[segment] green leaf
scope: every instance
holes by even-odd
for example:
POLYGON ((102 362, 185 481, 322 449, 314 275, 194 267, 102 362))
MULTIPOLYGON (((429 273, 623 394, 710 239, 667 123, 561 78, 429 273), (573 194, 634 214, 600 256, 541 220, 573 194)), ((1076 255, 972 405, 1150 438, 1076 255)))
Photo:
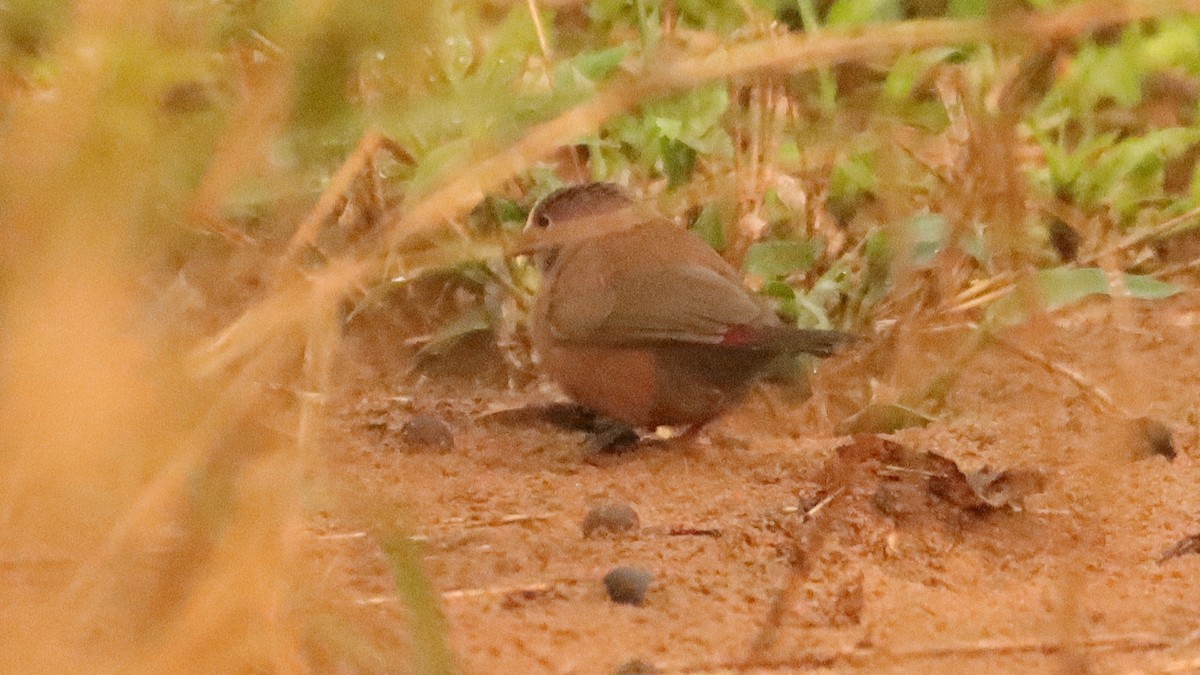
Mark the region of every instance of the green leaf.
MULTIPOLYGON (((478 59, 474 56, 475 46, 469 36, 471 31, 467 25, 461 25, 458 34, 462 39, 462 44, 446 43, 456 49, 465 49, 470 54, 455 54, 453 58, 458 62, 468 64, 477 60, 477 68, 488 69, 498 66, 506 68, 508 63, 525 61, 531 54, 540 53, 540 43, 536 24, 528 6, 513 6, 500 24, 496 26, 488 37, 488 51, 478 59)), ((553 17, 549 11, 540 11, 539 16, 544 26, 553 26, 553 17)), ((552 42, 553 34, 546 37, 552 42)))
POLYGON ((1149 71, 1163 70, 1175 67, 1182 67, 1194 72, 1200 60, 1200 24, 1195 19, 1185 20, 1182 17, 1174 20, 1160 22, 1152 35, 1146 37, 1143 44, 1144 65, 1149 71))
POLYGON ((820 248, 815 241, 778 240, 758 242, 752 245, 747 252, 744 263, 744 269, 746 273, 768 279, 777 279, 793 274, 806 272, 810 270, 818 257, 820 248))
POLYGON ((427 343, 420 348, 414 355, 414 362, 424 365, 443 357, 449 354, 467 338, 493 329, 490 318, 484 309, 477 306, 469 309, 456 320, 438 330, 427 343))
POLYGON ((492 209, 496 219, 507 229, 514 230, 520 230, 523 226, 527 215, 523 209, 517 203, 512 200, 503 198, 494 198, 490 200, 492 209))
MULTIPOLYGON (((622 143, 622 149, 647 168, 662 167, 667 172, 665 152, 672 152, 678 147, 663 143, 663 139, 680 142, 691 148, 697 156, 709 159, 730 158, 733 154, 733 143, 721 123, 730 104, 727 88, 723 85, 710 85, 697 88, 682 95, 649 103, 643 106, 640 114, 621 116, 612 122, 607 133, 601 134, 622 143)), ((602 148, 601 153, 605 162, 616 158, 612 152, 602 148)), ((675 157, 671 161, 687 158, 675 157)))
POLYGON ((781 165, 790 166, 800 166, 802 158, 798 143, 793 139, 782 140, 777 149, 777 160, 781 165))
POLYGON ((660 139, 661 151, 663 162, 663 170, 668 178, 668 188, 675 188, 688 182, 691 178, 695 166, 697 154, 695 149, 683 142, 669 139, 664 137, 660 139))
POLYGON ((897 59, 889 71, 884 84, 884 92, 891 98, 895 100, 907 99, 911 94, 914 88, 925 76, 932 67, 944 61, 959 51, 953 48, 935 48, 904 55, 897 59))
POLYGON ((989 12, 990 0, 949 0, 947 11, 947 16, 954 18, 982 18, 987 16, 989 12))
POLYGON ((910 258, 913 264, 920 266, 925 266, 931 263, 934 257, 945 247, 949 229, 945 218, 942 214, 930 213, 914 215, 902 225, 904 233, 911 245, 910 252, 910 258))
POLYGON ((893 433, 905 428, 922 427, 937 419, 927 413, 895 403, 871 403, 840 423, 836 430, 838 434, 871 433, 893 433))
POLYGON ((432 150, 419 160, 418 165, 408 186, 408 190, 411 195, 421 195, 446 179, 449 174, 465 166, 473 152, 472 138, 461 138, 442 145, 432 150))
POLYGON ((1104 204, 1110 205, 1123 216, 1131 217, 1145 202, 1163 197, 1164 164, 1200 142, 1200 129, 1188 127, 1173 127, 1151 131, 1140 136, 1132 136, 1118 141, 1115 133, 1101 134, 1082 142, 1074 152, 1069 152, 1057 144, 1044 144, 1051 185, 1058 192, 1067 191, 1075 202, 1085 207, 1094 207, 1104 204))
POLYGON ((873 152, 858 152, 836 166, 830 179, 830 199, 843 200, 850 200, 874 192, 876 187, 875 165, 875 156, 873 152))
POLYGON ((698 30, 713 32, 726 35, 746 25, 746 16, 742 8, 749 5, 733 0, 676 0, 674 6, 678 12, 680 24, 698 30))
POLYGON ((777 313, 794 322, 798 319, 800 311, 796 290, 785 282, 777 280, 767 280, 760 289, 760 294, 773 300, 777 313))
POLYGON ((382 549, 390 565, 397 594, 410 619, 406 622, 412 633, 412 672, 421 675, 448 675, 458 672, 448 638, 448 624, 438 602, 438 595, 419 564, 421 556, 417 544, 407 537, 392 536, 382 542, 382 549))
POLYGON ((1103 100, 1110 99, 1120 106, 1129 107, 1140 103, 1142 96, 1142 77, 1145 71, 1140 46, 1140 34, 1137 27, 1127 27, 1118 43, 1107 45, 1098 45, 1091 41, 1083 43, 1066 75, 1056 87, 1066 103, 1073 110, 1090 115, 1103 100))
POLYGON ((965 234, 959 239, 958 244, 959 248, 980 263, 984 265, 988 263, 989 258, 986 239, 981 232, 970 232, 965 234))
POLYGON ((557 88, 589 87, 612 72, 630 52, 629 47, 624 45, 597 51, 584 52, 556 65, 554 72, 555 83, 557 88))
POLYGON ((1093 163, 1098 156, 1113 146, 1117 138, 1116 132, 1107 132, 1083 140, 1072 150, 1067 148, 1057 139, 1052 140, 1044 135, 1040 136, 1041 145, 1044 152, 1049 173, 1050 188, 1057 193, 1069 192, 1078 196, 1075 183, 1085 174, 1085 169, 1093 163))
POLYGON ((865 241, 863 255, 867 264, 863 282, 865 294, 870 295, 882 295, 886 290, 891 275, 892 251, 885 231, 879 230, 867 237, 865 241))
POLYGON ((787 226, 795 221, 795 214, 790 206, 784 202, 776 188, 769 188, 763 196, 760 211, 760 215, 771 227, 787 226))
MULTIPOLYGON (((1045 311, 1053 311, 1076 303, 1091 295, 1111 295, 1107 274, 1102 268, 1085 268, 1059 267, 1039 271, 1035 279, 1045 311)), ((1131 297, 1141 300, 1153 300, 1171 297, 1181 291, 1177 286, 1143 275, 1123 274, 1124 286, 1131 297)), ((987 321, 995 325, 1018 325, 1027 319, 1025 300, 1017 292, 1012 292, 997 301, 988 308, 987 321)))
POLYGON ((838 26, 848 27, 859 26, 869 23, 896 21, 902 19, 902 14, 899 0, 835 0, 826 16, 826 25, 831 27, 838 26))
POLYGON ((707 204, 701 211, 691 226, 691 230, 703 239, 715 250, 719 252, 724 251, 727 245, 725 229, 720 207, 715 204, 707 204))

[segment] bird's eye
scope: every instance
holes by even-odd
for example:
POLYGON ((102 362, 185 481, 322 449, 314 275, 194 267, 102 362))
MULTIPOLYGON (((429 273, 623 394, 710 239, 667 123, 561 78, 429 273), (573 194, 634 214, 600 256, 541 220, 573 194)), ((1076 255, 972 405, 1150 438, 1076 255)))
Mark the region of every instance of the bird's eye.
POLYGON ((550 218, 543 212, 538 212, 533 215, 531 222, 534 227, 541 228, 547 228, 550 224, 550 218))

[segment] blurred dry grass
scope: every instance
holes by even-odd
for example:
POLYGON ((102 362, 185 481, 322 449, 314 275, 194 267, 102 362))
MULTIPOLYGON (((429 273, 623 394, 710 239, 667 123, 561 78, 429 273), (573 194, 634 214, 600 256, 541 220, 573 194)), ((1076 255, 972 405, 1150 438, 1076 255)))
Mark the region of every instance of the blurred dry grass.
MULTIPOLYGON (((0 193, 4 202, 3 376, 0 536, 3 546, 0 623, 7 638, 0 668, 13 672, 311 672, 317 647, 333 629, 369 645, 360 627, 344 618, 354 604, 335 601, 345 589, 312 590, 314 560, 297 555, 306 531, 302 508, 305 474, 315 468, 322 403, 339 338, 338 307, 345 285, 334 266, 314 281, 287 270, 272 278, 267 303, 214 339, 189 324, 187 285, 159 285, 158 267, 181 239, 162 223, 161 180, 196 158, 169 153, 181 150, 212 160, 193 197, 165 204, 178 210, 189 200, 198 223, 210 223, 234 184, 266 166, 266 151, 286 121, 290 72, 286 61, 242 75, 242 90, 222 134, 173 149, 159 92, 179 75, 171 70, 213 57, 205 17, 184 16, 176 3, 132 2, 78 3, 45 58, 59 70, 49 86, 31 86, 14 98, 1 140, 0 193), (318 610, 296 613, 310 593, 322 593, 318 610)), ((297 39, 281 51, 294 54, 322 13, 314 3, 286 35, 297 39)), ((273 262, 263 251, 245 247, 243 266, 266 269, 273 262)), ((379 654, 360 655, 383 670, 379 654)), ((356 661, 338 653, 332 665, 356 661)))
MULTIPOLYGON (((428 195, 388 216, 380 236, 363 247, 324 251, 320 266, 287 253, 306 252, 319 233, 303 227, 290 247, 245 242, 223 214, 224 205, 247 181, 295 179, 271 163, 271 148, 309 102, 296 78, 296 54, 329 46, 314 38, 347 4, 313 2, 278 11, 271 43, 237 42, 221 51, 230 80, 220 123, 205 125, 190 145, 173 146, 159 93, 174 82, 179 70, 205 73, 216 41, 213 16, 191 15, 172 2, 126 0, 76 3, 51 49, 52 84, 28 84, 5 94, 10 107, 0 140, 0 202, 3 206, 3 372, 0 396, 0 629, 8 638, 0 666, 13 672, 313 672, 383 670, 415 649, 424 673, 451 669, 440 630, 425 630, 409 645, 340 598, 337 563, 312 553, 305 505, 312 475, 320 473, 323 404, 331 390, 344 306, 380 277, 420 265, 429 232, 463 216, 483 198, 569 143, 654 96, 687 89, 714 78, 814 69, 863 58, 884 59, 918 47, 978 41, 1035 43, 1159 13, 1200 8, 1197 2, 1088 3, 1023 22, 927 21, 812 37, 773 37, 700 56, 674 55, 658 70, 610 82, 590 100, 530 129, 522 138, 440 180, 428 195), (230 266, 256 270, 264 282, 254 301, 220 309, 236 317, 216 332, 188 324, 188 287, 163 283, 156 266, 173 252, 197 252, 214 233, 233 240, 230 266), (177 173, 186 187, 163 198, 160 178, 177 173), (163 220, 189 227, 164 235, 163 220)), ((967 110, 956 207, 966 213, 987 193, 1003 249, 1015 252, 1005 271, 1025 271, 1018 229, 1026 203, 1013 175, 992 168, 1016 170, 1014 121, 967 110)), ((411 554, 400 545, 389 547, 406 604, 420 626, 437 628, 437 613, 411 554)), ((951 259, 937 269, 945 296, 967 282, 951 259)), ((283 208, 270 225, 290 234, 296 220, 283 208)))

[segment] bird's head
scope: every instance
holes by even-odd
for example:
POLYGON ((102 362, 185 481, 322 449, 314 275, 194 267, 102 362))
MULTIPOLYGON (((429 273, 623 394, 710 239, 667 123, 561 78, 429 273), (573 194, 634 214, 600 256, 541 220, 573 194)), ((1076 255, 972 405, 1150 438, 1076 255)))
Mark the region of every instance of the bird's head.
POLYGON ((561 188, 552 192, 537 203, 530 213, 522 236, 515 253, 533 255, 543 269, 548 266, 559 249, 566 244, 629 229, 653 216, 634 200, 627 190, 613 183, 596 182, 561 188))
POLYGON ((614 183, 595 182, 560 188, 552 192, 537 203, 530 213, 525 228, 526 232, 539 229, 546 230, 551 227, 570 226, 578 226, 578 222, 630 208, 634 205, 634 200, 624 188, 614 183))

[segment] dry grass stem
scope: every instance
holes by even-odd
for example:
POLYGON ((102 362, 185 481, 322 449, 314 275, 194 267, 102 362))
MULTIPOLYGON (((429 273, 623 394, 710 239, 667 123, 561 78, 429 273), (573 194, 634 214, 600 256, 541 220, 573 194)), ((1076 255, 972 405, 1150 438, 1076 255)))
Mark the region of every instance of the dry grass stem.
POLYGON ((543 57, 547 62, 547 69, 549 66, 549 62, 551 58, 550 50, 538 8, 538 4, 537 0, 527 0, 527 5, 536 33, 540 50, 543 57))
POLYGON ((1173 642, 1159 635, 1133 634, 1091 636, 1069 645, 1055 640, 982 640, 970 643, 923 645, 899 648, 853 646, 822 651, 818 650, 784 657, 768 659, 748 664, 733 662, 674 666, 664 665, 661 672, 694 675, 739 672, 786 672, 843 666, 864 665, 877 658, 888 658, 907 661, 933 660, 958 657, 981 658, 1027 654, 1055 655, 1071 649, 1081 648, 1090 651, 1149 652, 1170 648, 1173 642))
POLYGON ((1063 377, 1078 387, 1104 413, 1117 413, 1118 410, 1111 395, 1102 387, 1080 373, 1066 366, 1051 361, 1043 356, 1028 349, 1010 339, 1000 336, 994 336, 995 341, 1004 348, 1032 362, 1042 366, 1052 374, 1063 377))
POLYGON ((477 520, 455 519, 438 523, 433 526, 439 529, 451 529, 460 530, 495 527, 531 522, 554 519, 558 514, 511 514, 488 520, 477 520))
POLYGON ((402 147, 378 130, 372 130, 364 135, 355 148, 334 174, 309 214, 296 229, 288 245, 286 257, 290 258, 307 248, 314 246, 321 227, 332 218, 341 203, 351 194, 353 182, 368 171, 374 169, 374 156, 381 150, 386 150, 395 158, 410 164, 414 163, 412 156, 402 147))
POLYGON ((1156 225, 1128 234, 1109 246, 1101 250, 1081 257, 1080 264, 1088 264, 1107 259, 1119 253, 1126 251, 1142 244, 1167 238, 1195 227, 1194 221, 1200 218, 1200 206, 1177 216, 1168 219, 1156 225))

